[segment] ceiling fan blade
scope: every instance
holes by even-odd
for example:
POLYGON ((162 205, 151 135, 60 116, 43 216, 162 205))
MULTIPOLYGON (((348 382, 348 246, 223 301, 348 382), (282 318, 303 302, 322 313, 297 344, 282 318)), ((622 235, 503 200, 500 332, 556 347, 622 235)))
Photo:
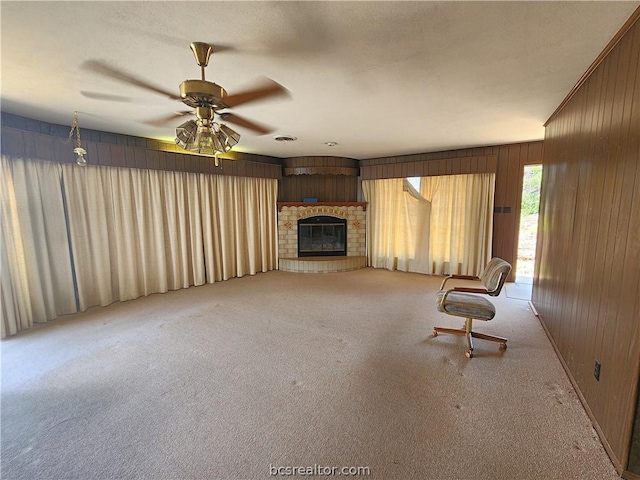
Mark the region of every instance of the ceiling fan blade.
POLYGON ((252 130, 257 133, 261 135, 267 134, 273 132, 274 130, 273 128, 253 122, 245 118, 232 113, 222 113, 219 114, 222 119, 230 123, 252 130))
POLYGON ((153 85, 148 82, 107 64, 104 62, 96 60, 90 60, 84 62, 80 67, 84 69, 113 79, 119 81, 155 92, 175 100, 180 100, 180 96, 169 91, 153 85))
POLYGON ((132 102, 132 98, 118 95, 115 95, 97 92, 83 91, 79 91, 85 97, 97 100, 113 101, 118 102, 132 102))
POLYGON ((217 43, 209 43, 212 45, 213 49, 213 53, 217 53, 231 51, 236 51, 237 47, 230 45, 221 44, 217 43))
POLYGON ((224 104, 230 107, 234 107, 239 105, 273 96, 285 95, 289 95, 289 92, 286 88, 274 81, 269 79, 266 79, 256 88, 232 95, 225 96, 222 100, 224 104))
POLYGON ((140 122, 149 125, 159 127, 167 126, 171 122, 182 116, 195 114, 194 112, 189 110, 190 111, 182 111, 174 112, 165 116, 155 119, 143 121, 140 122))

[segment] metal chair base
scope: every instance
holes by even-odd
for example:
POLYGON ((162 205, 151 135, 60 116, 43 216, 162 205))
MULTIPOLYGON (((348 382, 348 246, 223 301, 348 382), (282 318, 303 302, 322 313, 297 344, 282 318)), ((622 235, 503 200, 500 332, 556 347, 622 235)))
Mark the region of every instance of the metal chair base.
POLYGON ((507 347, 507 338, 488 335, 472 331, 472 318, 467 318, 464 328, 456 329, 441 327, 434 327, 433 332, 433 336, 436 337, 439 333, 446 334, 451 334, 459 336, 463 336, 467 339, 468 347, 466 354, 467 358, 472 358, 474 349, 473 338, 475 338, 500 343, 500 350, 505 350, 507 347))

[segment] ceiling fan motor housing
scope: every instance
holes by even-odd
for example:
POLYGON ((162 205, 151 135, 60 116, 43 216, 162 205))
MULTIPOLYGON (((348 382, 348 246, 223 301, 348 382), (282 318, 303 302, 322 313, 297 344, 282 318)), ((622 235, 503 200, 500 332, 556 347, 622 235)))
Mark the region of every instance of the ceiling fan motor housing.
POLYGON ((224 103, 222 99, 227 96, 227 92, 220 86, 211 82, 200 80, 186 80, 180 84, 180 96, 183 103, 193 108, 204 106, 209 106, 215 109, 229 108, 224 103))

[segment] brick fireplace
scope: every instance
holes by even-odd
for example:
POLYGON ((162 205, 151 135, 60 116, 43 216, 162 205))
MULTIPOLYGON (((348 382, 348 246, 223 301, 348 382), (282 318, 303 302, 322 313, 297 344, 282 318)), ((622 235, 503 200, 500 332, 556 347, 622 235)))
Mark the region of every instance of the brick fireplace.
MULTIPOLYGON (((279 270, 307 273, 326 273, 353 270, 366 267, 366 203, 356 202, 307 203, 287 202, 278 202, 278 230, 279 270), (298 234, 300 220, 303 225, 324 222, 332 227, 321 227, 312 232, 317 239, 325 232, 324 244, 335 242, 337 225, 346 222, 346 256, 343 252, 335 255, 321 253, 321 246, 317 255, 310 254, 306 252, 301 255, 299 251, 299 239, 298 234), (321 220, 311 221, 312 218, 321 220)), ((303 250, 309 250, 305 240, 303 250)), ((317 244, 324 240, 316 240, 317 244)))

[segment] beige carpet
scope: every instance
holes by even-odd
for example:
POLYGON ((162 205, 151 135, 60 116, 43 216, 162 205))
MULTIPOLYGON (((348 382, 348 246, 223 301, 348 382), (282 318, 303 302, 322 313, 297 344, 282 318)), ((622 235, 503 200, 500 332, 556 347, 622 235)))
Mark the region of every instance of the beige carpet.
POLYGON ((3 479, 270 479, 270 466, 368 466, 371 479, 618 479, 544 332, 525 301, 508 298, 505 293, 494 301, 499 315, 491 322, 478 324, 477 330, 509 337, 509 349, 502 354, 495 344, 478 340, 474 359, 465 358, 464 338, 451 336, 430 337, 433 325, 460 327, 460 320, 435 312, 434 299, 441 278, 366 268, 355 272, 319 275, 271 272, 112 305, 54 321, 2 342, 2 386, 1 463, 3 479))

